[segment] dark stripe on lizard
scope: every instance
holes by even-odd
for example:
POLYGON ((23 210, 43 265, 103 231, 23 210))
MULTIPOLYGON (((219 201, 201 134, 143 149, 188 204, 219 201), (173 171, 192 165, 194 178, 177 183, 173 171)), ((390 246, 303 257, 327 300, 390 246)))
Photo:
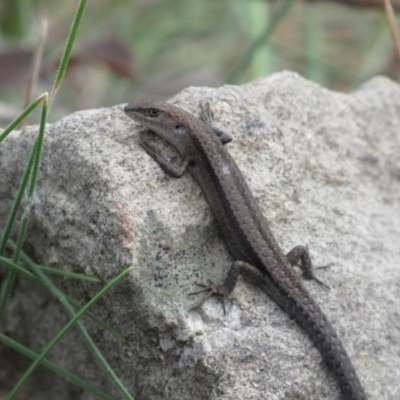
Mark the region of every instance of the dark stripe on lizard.
MULTIPOLYGON (((266 221, 255 201, 238 167, 220 141, 223 136, 226 144, 227 135, 214 135, 210 126, 187 112, 169 104, 150 100, 144 100, 125 107, 126 114, 139 123, 152 130, 172 144, 182 156, 184 162, 181 168, 175 167, 166 161, 149 145, 143 146, 146 151, 160 166, 169 175, 179 178, 189 168, 205 193, 223 232, 229 246, 236 259, 222 285, 207 287, 208 294, 229 295, 236 284, 238 271, 252 277, 253 282, 259 284, 261 288, 304 328, 320 351, 332 372, 336 377, 345 400, 367 400, 366 395, 353 366, 339 338, 324 314, 297 277, 270 230, 266 221)), ((290 262, 297 261, 295 257, 290 262)))

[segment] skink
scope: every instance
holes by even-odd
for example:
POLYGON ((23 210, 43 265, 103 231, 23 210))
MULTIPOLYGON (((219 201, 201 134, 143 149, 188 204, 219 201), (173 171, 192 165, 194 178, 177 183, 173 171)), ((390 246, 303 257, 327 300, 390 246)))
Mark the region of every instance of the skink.
POLYGON ((208 293, 197 306, 201 305, 210 295, 220 295, 225 297, 233 291, 240 273, 259 286, 305 330, 321 353, 328 367, 336 378, 344 400, 366 400, 367 397, 351 361, 337 334, 323 312, 310 295, 292 267, 300 261, 306 276, 316 280, 308 251, 305 246, 298 246, 285 255, 275 239, 264 216, 261 211, 236 163, 224 146, 231 140, 229 135, 214 127, 211 111, 209 105, 202 107, 201 119, 173 105, 153 100, 143 100, 125 106, 124 111, 130 118, 154 132, 174 146, 183 159, 182 165, 178 167, 165 160, 156 150, 142 139, 141 145, 166 173, 178 179, 188 170, 200 185, 218 222, 224 237, 236 261, 232 265, 223 284, 216 286, 204 286, 203 291, 208 293))

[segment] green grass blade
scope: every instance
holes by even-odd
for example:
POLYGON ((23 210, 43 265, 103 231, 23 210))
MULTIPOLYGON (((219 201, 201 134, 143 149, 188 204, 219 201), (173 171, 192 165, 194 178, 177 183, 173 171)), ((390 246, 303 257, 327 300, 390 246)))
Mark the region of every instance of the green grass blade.
MULTIPOLYGON (((129 342, 126 338, 113 328, 107 324, 94 314, 89 311, 87 311, 85 315, 86 316, 90 318, 100 326, 106 330, 110 333, 118 340, 126 344, 130 343, 129 342)), ((71 298, 67 297, 69 303, 73 305, 77 310, 79 310, 83 307, 78 302, 71 298)))
POLYGON ((65 278, 81 280, 90 282, 99 283, 101 282, 101 280, 93 276, 65 271, 45 266, 36 264, 37 267, 39 268, 45 273, 53 275, 61 276, 65 278))
POLYGON ((5 265, 11 268, 14 272, 19 273, 27 277, 28 278, 36 281, 39 282, 38 278, 32 273, 21 266, 14 263, 11 259, 0 256, 0 264, 5 265))
MULTIPOLYGON (((56 364, 48 360, 43 359, 40 365, 42 365, 79 386, 85 390, 92 393, 101 399, 106 400, 113 400, 109 396, 86 382, 81 379, 75 375, 60 367, 56 364)), ((34 360, 37 360, 38 354, 34 352, 0 332, 0 342, 34 360)))
MULTIPOLYGON (((20 254, 20 260, 29 266, 29 265, 34 264, 39 268, 45 273, 55 275, 62 276, 66 278, 82 280, 90 282, 98 283, 103 282, 98 278, 93 276, 65 271, 58 269, 40 265, 34 263, 21 249, 20 254)), ((10 238, 7 242, 7 247, 11 249, 15 254, 16 245, 10 238)), ((0 228, 0 243, 4 235, 4 234, 0 228)), ((21 272, 20 270, 25 268, 19 265, 19 270, 16 272, 21 272)), ((25 270, 24 274, 26 275, 26 272, 31 273, 25 270)))
POLYGON ((30 175, 33 167, 35 156, 37 148, 37 139, 33 146, 22 178, 16 198, 14 202, 10 213, 7 220, 6 226, 4 230, 2 235, 2 239, 0 245, 0 255, 4 254, 8 239, 16 218, 18 210, 21 204, 25 191, 28 181, 30 175))
POLYGON ((1 134, 0 137, 0 144, 26 117, 39 105, 39 104, 43 102, 44 98, 48 96, 48 93, 46 92, 33 101, 20 115, 9 124, 1 134))
POLYGON ((72 24, 69 36, 67 40, 66 46, 61 60, 60 65, 53 87, 50 98, 50 105, 52 104, 58 90, 61 84, 65 74, 72 51, 73 47, 79 28, 84 12, 86 6, 87 0, 81 0, 80 2, 72 24))
POLYGON ((270 18, 263 32, 255 39, 250 47, 244 55, 241 61, 228 78, 226 83, 232 83, 236 82, 239 77, 243 72, 250 64, 252 60, 254 55, 258 50, 260 46, 264 46, 267 42, 272 34, 279 23, 287 13, 292 5, 294 0, 285 0, 281 6, 270 18))
MULTIPOLYGON (((73 46, 83 15, 87 1, 81 0, 78 7, 61 61, 60 65, 50 97, 50 101, 48 104, 48 94, 43 95, 44 104, 42 111, 42 116, 39 133, 32 152, 32 162, 29 168, 29 172, 26 177, 27 181, 31 178, 28 196, 28 201, 23 214, 19 236, 15 248, 13 259, 14 266, 19 267, 18 262, 22 254, 22 245, 26 232, 30 207, 33 200, 33 195, 35 188, 37 176, 39 170, 44 133, 44 130, 48 107, 52 103, 64 77, 73 46)), ((75 323, 78 330, 87 343, 90 349, 121 392, 127 399, 133 399, 130 395, 108 365, 94 344, 89 335, 81 323, 77 318, 84 313, 92 301, 80 310, 76 316, 68 298, 56 288, 39 267, 32 263, 30 266, 36 275, 36 279, 48 289, 62 304, 71 318, 75 319, 75 323)), ((8 135, 37 105, 37 99, 0 135, 0 142, 5 139, 8 135)), ((4 310, 5 306, 16 272, 16 267, 10 272, 6 286, 5 293, 0 300, 0 304, 4 310)), ((4 249, 9 237, 9 231, 2 238, 4 249)), ((18 383, 8 398, 13 398, 15 393, 19 390, 18 383)), ((37 361, 34 362, 32 370, 34 370, 38 362, 40 362, 40 355, 37 361)), ((30 375, 29 369, 22 379, 30 375)), ((24 194, 27 183, 21 193, 24 194)), ((20 208, 16 206, 16 211, 20 208)), ((9 225, 13 227, 13 223, 9 225)), ((114 284, 118 281, 114 280, 114 284)))
MULTIPOLYGON (((13 205, 9 216, 6 225, 2 239, 0 243, 0 255, 3 255, 12 228, 14 224, 16 216, 22 200, 34 163, 38 146, 39 135, 35 141, 30 154, 28 160, 19 188, 16 199, 13 205)), ((26 109, 23 113, 8 126, 1 136, 5 138, 9 132, 10 132, 39 104, 46 101, 48 97, 47 92, 33 102, 26 109)), ((45 129, 42 125, 40 129, 45 129)))
MULTIPOLYGON (((6 247, 9 236, 13 226, 27 186, 29 178, 32 175, 31 183, 33 178, 33 171, 35 168, 35 164, 38 157, 39 147, 43 141, 39 139, 44 133, 45 120, 42 119, 38 136, 35 141, 30 154, 18 191, 17 195, 7 220, 6 226, 0 244, 0 256, 2 256, 6 247)), ((0 298, 0 325, 2 320, 8 298, 9 298, 15 277, 15 271, 11 270, 7 276, 0 298)), ((44 103, 47 103, 47 92, 42 99, 43 106, 42 110, 46 108, 44 103)), ((14 262, 18 263, 18 253, 16 249, 14 253, 14 262)), ((23 227, 21 227, 20 235, 20 240, 25 236, 21 234, 23 227)), ((26 220, 25 229, 26 231, 27 219, 27 214, 25 212, 24 214, 26 220)), ((22 245, 22 240, 20 242, 20 249, 22 245)), ((33 194, 28 198, 32 199, 33 194)))
MULTIPOLYGON (((32 169, 31 179, 28 194, 27 204, 23 214, 16 247, 13 257, 14 264, 18 264, 20 253, 25 236, 28 224, 30 207, 33 201, 33 197, 40 165, 41 155, 43 144, 48 105, 48 100, 47 95, 43 98, 42 113, 39 129, 39 133, 32 150, 28 164, 29 168, 26 168, 23 178, 23 184, 18 193, 16 203, 15 201, 6 226, 6 232, 0 245, 0 255, 3 254, 8 238, 10 232, 24 192, 24 190, 30 175, 28 171, 32 169)), ((11 270, 8 274, 0 300, 0 323, 1 323, 8 298, 11 292, 16 273, 15 270, 11 270)))
MULTIPOLYGON (((33 273, 26 269, 21 265, 15 264, 11 259, 5 258, 0 256, 0 264, 6 265, 15 270, 15 272, 19 273, 32 280, 38 283, 43 285, 43 282, 38 279, 33 273)), ((115 338, 122 342, 127 343, 127 339, 118 332, 95 315, 92 312, 88 311, 85 315, 112 334, 115 338)), ((65 272, 58 270, 38 265, 31 260, 23 251, 21 251, 20 258, 24 263, 32 269, 36 267, 40 269, 44 272, 48 272, 46 271, 50 269, 52 274, 56 271, 61 272, 65 272)), ((66 296, 69 303, 75 307, 75 309, 79 310, 83 307, 79 303, 70 297, 66 296)), ((85 275, 75 274, 79 275, 80 279, 89 278, 96 283, 100 281, 96 278, 85 275)), ((10 239, 7 244, 10 248, 14 251, 16 247, 15 243, 10 239)), ((2 236, 2 232, 0 229, 0 237, 2 236)))
MULTIPOLYGON (((43 285, 43 283, 32 273, 21 266, 16 264, 10 259, 0 256, 0 263, 9 267, 15 270, 15 272, 19 273, 32 280, 43 285)), ((87 311, 85 315, 90 318, 95 322, 113 335, 117 339, 122 342, 126 343, 128 342, 126 338, 91 312, 87 311)), ((67 301, 79 311, 82 307, 79 303, 70 297, 66 296, 67 301)), ((43 271, 43 266, 36 266, 39 268, 43 271)), ((30 259, 29 261, 30 264, 34 264, 30 259)), ((23 256, 21 253, 21 259, 23 256)))
POLYGON ((48 100, 47 95, 43 102, 41 119, 39 129, 39 133, 37 138, 36 149, 33 159, 33 163, 31 179, 28 194, 27 204, 22 217, 21 226, 19 233, 15 251, 14 254, 13 259, 15 263, 18 263, 20 253, 25 236, 29 217, 30 208, 33 202, 33 198, 35 190, 37 178, 39 172, 44 138, 48 107, 48 100))
POLYGON ((133 398, 124 387, 103 357, 78 319, 96 302, 110 289, 128 274, 131 268, 124 271, 115 278, 91 299, 79 312, 75 314, 64 295, 56 288, 38 268, 35 268, 35 272, 41 280, 43 280, 48 288, 60 301, 66 309, 71 318, 71 319, 42 352, 26 372, 9 394, 6 399, 9 400, 13 399, 16 394, 28 378, 37 367, 41 361, 71 327, 76 323, 77 328, 100 363, 124 396, 129 400, 133 400, 133 398))

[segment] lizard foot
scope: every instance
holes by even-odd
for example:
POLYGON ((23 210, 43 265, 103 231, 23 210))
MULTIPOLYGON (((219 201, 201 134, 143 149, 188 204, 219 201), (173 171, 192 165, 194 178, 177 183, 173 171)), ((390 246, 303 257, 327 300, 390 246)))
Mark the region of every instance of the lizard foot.
POLYGON ((221 299, 224 312, 224 316, 226 314, 225 303, 225 291, 224 291, 222 286, 220 285, 214 285, 212 281, 209 280, 207 285, 196 283, 196 285, 201 287, 202 289, 199 290, 194 292, 189 293, 189 295, 195 295, 201 293, 207 292, 207 294, 199 301, 192 307, 190 308, 189 312, 194 310, 198 308, 210 298, 211 296, 216 295, 220 297, 221 299))

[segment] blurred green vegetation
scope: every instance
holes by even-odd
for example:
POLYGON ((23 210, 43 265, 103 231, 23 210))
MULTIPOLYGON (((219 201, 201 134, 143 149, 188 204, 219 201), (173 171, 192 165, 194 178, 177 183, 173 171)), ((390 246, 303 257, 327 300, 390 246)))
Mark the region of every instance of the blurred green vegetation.
MULTIPOLYGON (((399 79, 399 63, 396 58, 383 9, 356 8, 333 2, 315 2, 283 0, 91 0, 88 4, 77 39, 70 68, 54 106, 51 118, 56 119, 75 110, 118 104, 144 97, 168 99, 187 86, 217 86, 225 84, 241 84, 286 69, 295 70, 305 77, 335 90, 350 91, 374 75, 385 74, 395 79, 399 79)), ((33 93, 33 98, 50 89, 60 55, 78 2, 55 0, 4 0, 0 2, 1 25, 0 50, 7 53, 13 50, 19 51, 16 62, 7 70, 5 62, 0 60, 0 107, 11 108, 10 113, 21 110, 26 84, 25 76, 29 70, 30 55, 37 45, 40 22, 45 17, 50 22, 41 77, 33 93), (12 79, 7 76, 8 71, 21 74, 12 79)))
MULTIPOLYGON (((4 126, 22 111, 28 84, 33 56, 43 32, 43 21, 48 21, 48 32, 39 78, 30 97, 38 99, 0 135, 0 143, 16 127, 26 114, 42 103, 42 118, 38 137, 32 150, 4 235, 0 232, 0 256, 4 252, 9 235, 29 185, 27 204, 32 204, 47 119, 48 99, 46 92, 51 92, 55 75, 59 90, 50 114, 53 120, 80 109, 111 106, 144 97, 167 99, 189 86, 219 86, 225 84, 241 84, 286 69, 294 70, 309 79, 336 90, 350 91, 375 74, 384 74, 399 80, 399 62, 395 54, 383 8, 373 10, 357 8, 325 1, 263 0, 89 0, 76 41, 71 37, 72 57, 67 50, 63 56, 69 66, 64 77, 65 68, 56 72, 65 47, 72 20, 79 1, 43 0, 0 0, 0 126, 4 126)), ((12 260, 1 256, 1 262, 13 268, 8 275, 0 302, 0 322, 4 313, 8 297, 12 290, 15 276, 23 267, 18 263, 20 256, 32 270, 23 270, 24 274, 41 282, 63 305, 71 319, 58 336, 62 336, 76 319, 78 329, 101 364, 126 398, 132 398, 115 375, 94 344, 78 318, 85 310, 61 293, 45 275, 50 269, 35 264, 20 253, 28 222, 28 214, 24 211, 18 241, 12 260), (80 309, 76 314, 73 307, 80 309)), ((39 362, 38 355, 23 347, 0 332, 0 341, 36 360, 10 393, 16 393, 39 362)), ((100 396, 107 397, 73 375, 48 362, 46 366, 100 396)), ((123 341, 118 333, 91 314, 88 315, 123 341)), ((100 291, 98 296, 122 278, 126 271, 100 291)), ((44 357, 56 343, 54 339, 40 355, 44 357)), ((379 0, 351 0, 360 3, 379 0)), ((37 122, 29 115, 29 123, 37 122)), ((400 10, 400 0, 395 0, 400 10)))

